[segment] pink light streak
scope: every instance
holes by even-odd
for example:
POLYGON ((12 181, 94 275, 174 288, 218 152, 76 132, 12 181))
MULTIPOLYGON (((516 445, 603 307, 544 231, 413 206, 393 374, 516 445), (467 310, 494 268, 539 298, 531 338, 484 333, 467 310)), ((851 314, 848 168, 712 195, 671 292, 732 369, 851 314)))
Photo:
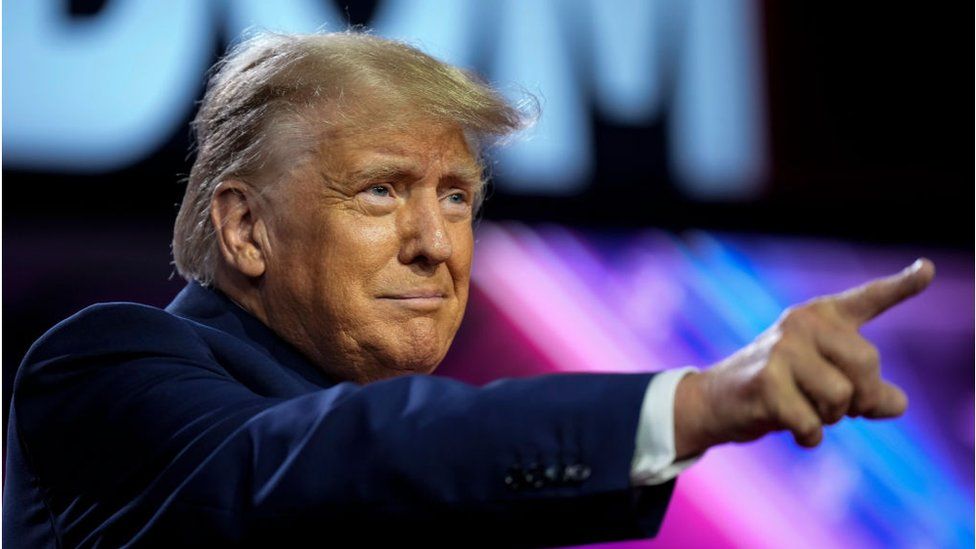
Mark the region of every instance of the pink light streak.
POLYGON ((483 226, 479 232, 479 256, 475 265, 473 278, 485 295, 507 314, 510 321, 526 334, 534 344, 552 363, 560 365, 560 371, 597 371, 640 372, 663 366, 663 362, 647 350, 632 336, 628 327, 570 272, 563 268, 539 245, 523 245, 525 240, 531 241, 534 234, 524 229, 516 240, 506 229, 496 226, 483 226))
MULTIPOLYGON (((483 225, 479 233, 479 253, 474 272, 474 280, 483 293, 533 344, 560 371, 645 371, 668 364, 646 346, 615 310, 605 305, 600 296, 585 284, 546 242, 530 229, 518 226, 483 225)), ((870 546, 869 539, 851 531, 833 533, 816 517, 811 517, 805 497, 776 482, 771 469, 782 470, 757 457, 760 453, 740 447, 727 447, 708 455, 680 478, 676 517, 682 521, 668 521, 654 545, 667 546, 686 546, 687 538, 679 533, 689 528, 697 531, 699 541, 706 540, 714 546, 820 548, 825 547, 870 546)))

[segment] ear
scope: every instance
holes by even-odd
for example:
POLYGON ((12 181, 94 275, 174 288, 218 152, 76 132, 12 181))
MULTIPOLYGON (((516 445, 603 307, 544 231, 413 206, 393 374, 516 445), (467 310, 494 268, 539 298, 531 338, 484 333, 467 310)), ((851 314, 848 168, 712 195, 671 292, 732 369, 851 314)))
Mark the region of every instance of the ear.
POLYGON ((228 266, 246 276, 252 278, 262 276, 266 269, 267 251, 267 241, 264 223, 260 216, 260 210, 257 203, 258 197, 253 188, 238 180, 225 180, 216 187, 211 203, 210 216, 215 229, 221 255, 228 266))

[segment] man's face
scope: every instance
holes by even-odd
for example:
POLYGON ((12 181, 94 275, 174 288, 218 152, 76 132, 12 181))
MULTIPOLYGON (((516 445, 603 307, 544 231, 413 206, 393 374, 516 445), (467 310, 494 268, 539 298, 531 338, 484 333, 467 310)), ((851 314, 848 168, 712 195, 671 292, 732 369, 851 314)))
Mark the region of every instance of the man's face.
POLYGON ((316 159, 303 166, 270 197, 272 217, 267 223, 269 246, 263 292, 269 325, 338 378, 365 382, 403 374, 432 372, 445 355, 461 321, 467 300, 473 247, 472 204, 481 184, 481 170, 459 127, 430 122, 417 122, 394 129, 378 128, 332 133, 316 159))

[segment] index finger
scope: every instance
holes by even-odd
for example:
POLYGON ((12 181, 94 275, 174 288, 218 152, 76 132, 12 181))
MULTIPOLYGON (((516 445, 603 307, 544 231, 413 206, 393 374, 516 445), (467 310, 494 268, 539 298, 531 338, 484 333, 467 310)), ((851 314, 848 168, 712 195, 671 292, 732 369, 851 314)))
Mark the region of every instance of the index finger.
POLYGON ((929 259, 921 258, 897 274, 877 279, 839 294, 834 299, 836 307, 842 315, 860 325, 872 319, 896 304, 919 293, 929 285, 935 274, 934 264, 929 259))

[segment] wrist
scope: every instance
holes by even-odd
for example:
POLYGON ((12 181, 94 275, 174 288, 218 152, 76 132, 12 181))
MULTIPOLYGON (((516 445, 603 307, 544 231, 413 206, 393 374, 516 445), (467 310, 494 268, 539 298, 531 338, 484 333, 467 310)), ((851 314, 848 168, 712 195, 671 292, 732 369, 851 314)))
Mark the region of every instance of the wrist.
POLYGON ((707 373, 698 373, 686 374, 676 386, 674 402, 674 430, 676 462, 702 453, 708 448, 717 443, 711 433, 711 426, 713 422, 710 416, 710 409, 705 388, 707 373))

